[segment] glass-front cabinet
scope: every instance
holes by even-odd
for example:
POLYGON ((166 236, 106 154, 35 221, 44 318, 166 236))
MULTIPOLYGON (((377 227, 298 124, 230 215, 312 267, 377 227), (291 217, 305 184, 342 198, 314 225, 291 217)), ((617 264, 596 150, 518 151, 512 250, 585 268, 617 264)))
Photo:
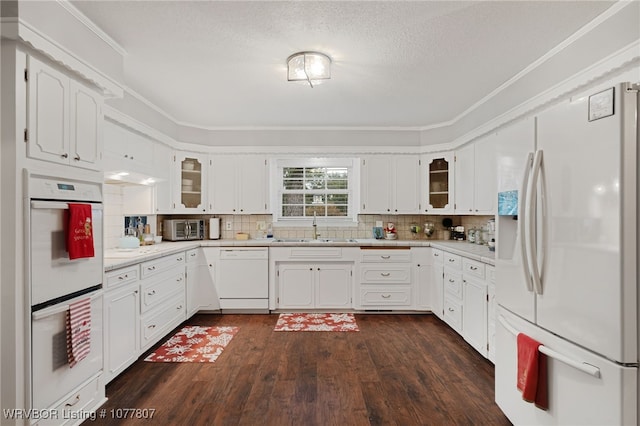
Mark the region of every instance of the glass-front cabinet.
POLYGON ((423 183, 424 181, 422 206, 423 213, 436 214, 446 214, 453 213, 453 209, 454 169, 453 171, 454 158, 453 153, 449 152, 444 153, 428 154, 423 157, 423 183))
POLYGON ((184 153, 176 152, 175 161, 177 165, 177 171, 179 175, 174 188, 175 211, 185 212, 200 213, 205 212, 207 207, 205 196, 206 192, 205 187, 206 187, 208 156, 200 154, 184 153))

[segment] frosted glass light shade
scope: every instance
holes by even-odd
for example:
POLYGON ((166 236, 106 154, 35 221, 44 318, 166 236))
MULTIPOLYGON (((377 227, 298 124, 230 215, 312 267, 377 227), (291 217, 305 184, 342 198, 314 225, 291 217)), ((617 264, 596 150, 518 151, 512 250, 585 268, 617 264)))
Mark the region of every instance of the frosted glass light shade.
POLYGON ((323 81, 331 78, 331 60, 327 55, 317 52, 299 52, 292 55, 287 59, 288 73, 288 81, 300 81, 307 82, 312 88, 323 81))

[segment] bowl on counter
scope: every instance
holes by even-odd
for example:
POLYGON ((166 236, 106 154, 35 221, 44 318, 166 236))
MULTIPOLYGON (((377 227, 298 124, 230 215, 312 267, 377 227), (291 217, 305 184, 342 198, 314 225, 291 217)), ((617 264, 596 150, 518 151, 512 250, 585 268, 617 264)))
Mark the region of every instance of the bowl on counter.
POLYGON ((157 244, 161 243, 162 241, 162 237, 163 239, 162 235, 158 235, 160 236, 155 236, 154 239, 154 243, 157 244))

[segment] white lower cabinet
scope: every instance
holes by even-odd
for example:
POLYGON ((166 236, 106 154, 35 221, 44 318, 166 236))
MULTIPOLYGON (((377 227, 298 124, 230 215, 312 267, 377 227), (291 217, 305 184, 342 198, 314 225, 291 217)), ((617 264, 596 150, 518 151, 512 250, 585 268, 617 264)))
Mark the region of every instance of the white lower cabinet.
POLYGON ((139 282, 138 277, 139 265, 111 271, 105 275, 104 318, 104 367, 105 383, 109 382, 134 362, 139 354, 139 327, 138 327, 140 311, 139 298, 139 282))
POLYGON ((497 306, 495 294, 495 267, 490 265, 486 265, 486 270, 488 297, 487 327, 488 353, 488 359, 495 363, 495 356, 496 320, 496 306, 497 306))
POLYGON ((187 318, 186 312, 185 287, 185 252, 166 256, 150 261, 141 264, 141 272, 142 278, 140 284, 141 294, 140 349, 143 353, 154 344, 168 332, 187 318))
POLYGON ((415 289, 413 275, 412 254, 411 249, 402 247, 393 249, 365 247, 360 249, 360 259, 358 281, 359 282, 355 306, 356 309, 373 310, 415 310, 415 289))
POLYGON ((443 320, 444 318, 444 284, 443 251, 439 249, 431 248, 432 265, 431 274, 431 294, 432 312, 439 318, 443 320))
POLYGON ((279 309, 299 309, 310 308, 315 309, 334 308, 349 309, 352 305, 352 274, 353 266, 349 263, 316 263, 296 262, 294 263, 279 263, 276 274, 278 278, 278 293, 277 304, 279 309))
MULTIPOLYGON (((475 349, 485 357, 492 361, 494 356, 493 348, 495 337, 495 301, 494 274, 495 268, 482 262, 437 249, 433 249, 432 255, 436 258, 442 259, 441 279, 443 292, 443 299, 442 319, 457 332, 475 349)), ((438 280, 438 271, 433 274, 435 282, 438 280)), ((434 269, 438 269, 439 259, 434 264, 434 269)), ((433 312, 439 314, 438 310, 433 312)))
POLYGON ((186 252, 186 293, 187 315, 189 317, 201 310, 216 310, 220 309, 219 299, 215 287, 215 272, 214 261, 208 262, 203 248, 196 248, 186 252))
POLYGON ((187 318, 185 292, 185 253, 181 252, 142 263, 107 272, 105 276, 105 288, 103 316, 104 320, 104 357, 105 383, 109 382, 137 360, 139 356, 187 318))
POLYGON ((432 288, 433 284, 433 268, 431 251, 433 250, 429 247, 415 247, 411 249, 414 268, 415 286, 417 295, 416 304, 416 309, 426 311, 433 310, 433 299, 432 301, 433 292, 432 288))

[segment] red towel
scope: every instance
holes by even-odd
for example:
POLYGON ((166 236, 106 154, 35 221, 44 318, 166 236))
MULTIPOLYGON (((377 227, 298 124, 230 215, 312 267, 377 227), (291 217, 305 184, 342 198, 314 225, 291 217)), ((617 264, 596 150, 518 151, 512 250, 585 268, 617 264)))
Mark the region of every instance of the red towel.
POLYGON ((67 352, 69 366, 72 368, 80 361, 86 357, 90 352, 91 334, 91 299, 87 298, 71 304, 66 316, 67 352))
POLYGON ((518 364, 517 367, 517 387, 522 393, 523 400, 530 402, 534 402, 537 407, 544 410, 548 410, 547 371, 547 363, 546 356, 539 352, 539 347, 541 344, 523 333, 518 333, 517 338, 518 364))
POLYGON ((87 204, 81 204, 69 203, 69 216, 67 232, 67 249, 70 259, 86 258, 95 256, 94 249, 91 205, 87 204))

